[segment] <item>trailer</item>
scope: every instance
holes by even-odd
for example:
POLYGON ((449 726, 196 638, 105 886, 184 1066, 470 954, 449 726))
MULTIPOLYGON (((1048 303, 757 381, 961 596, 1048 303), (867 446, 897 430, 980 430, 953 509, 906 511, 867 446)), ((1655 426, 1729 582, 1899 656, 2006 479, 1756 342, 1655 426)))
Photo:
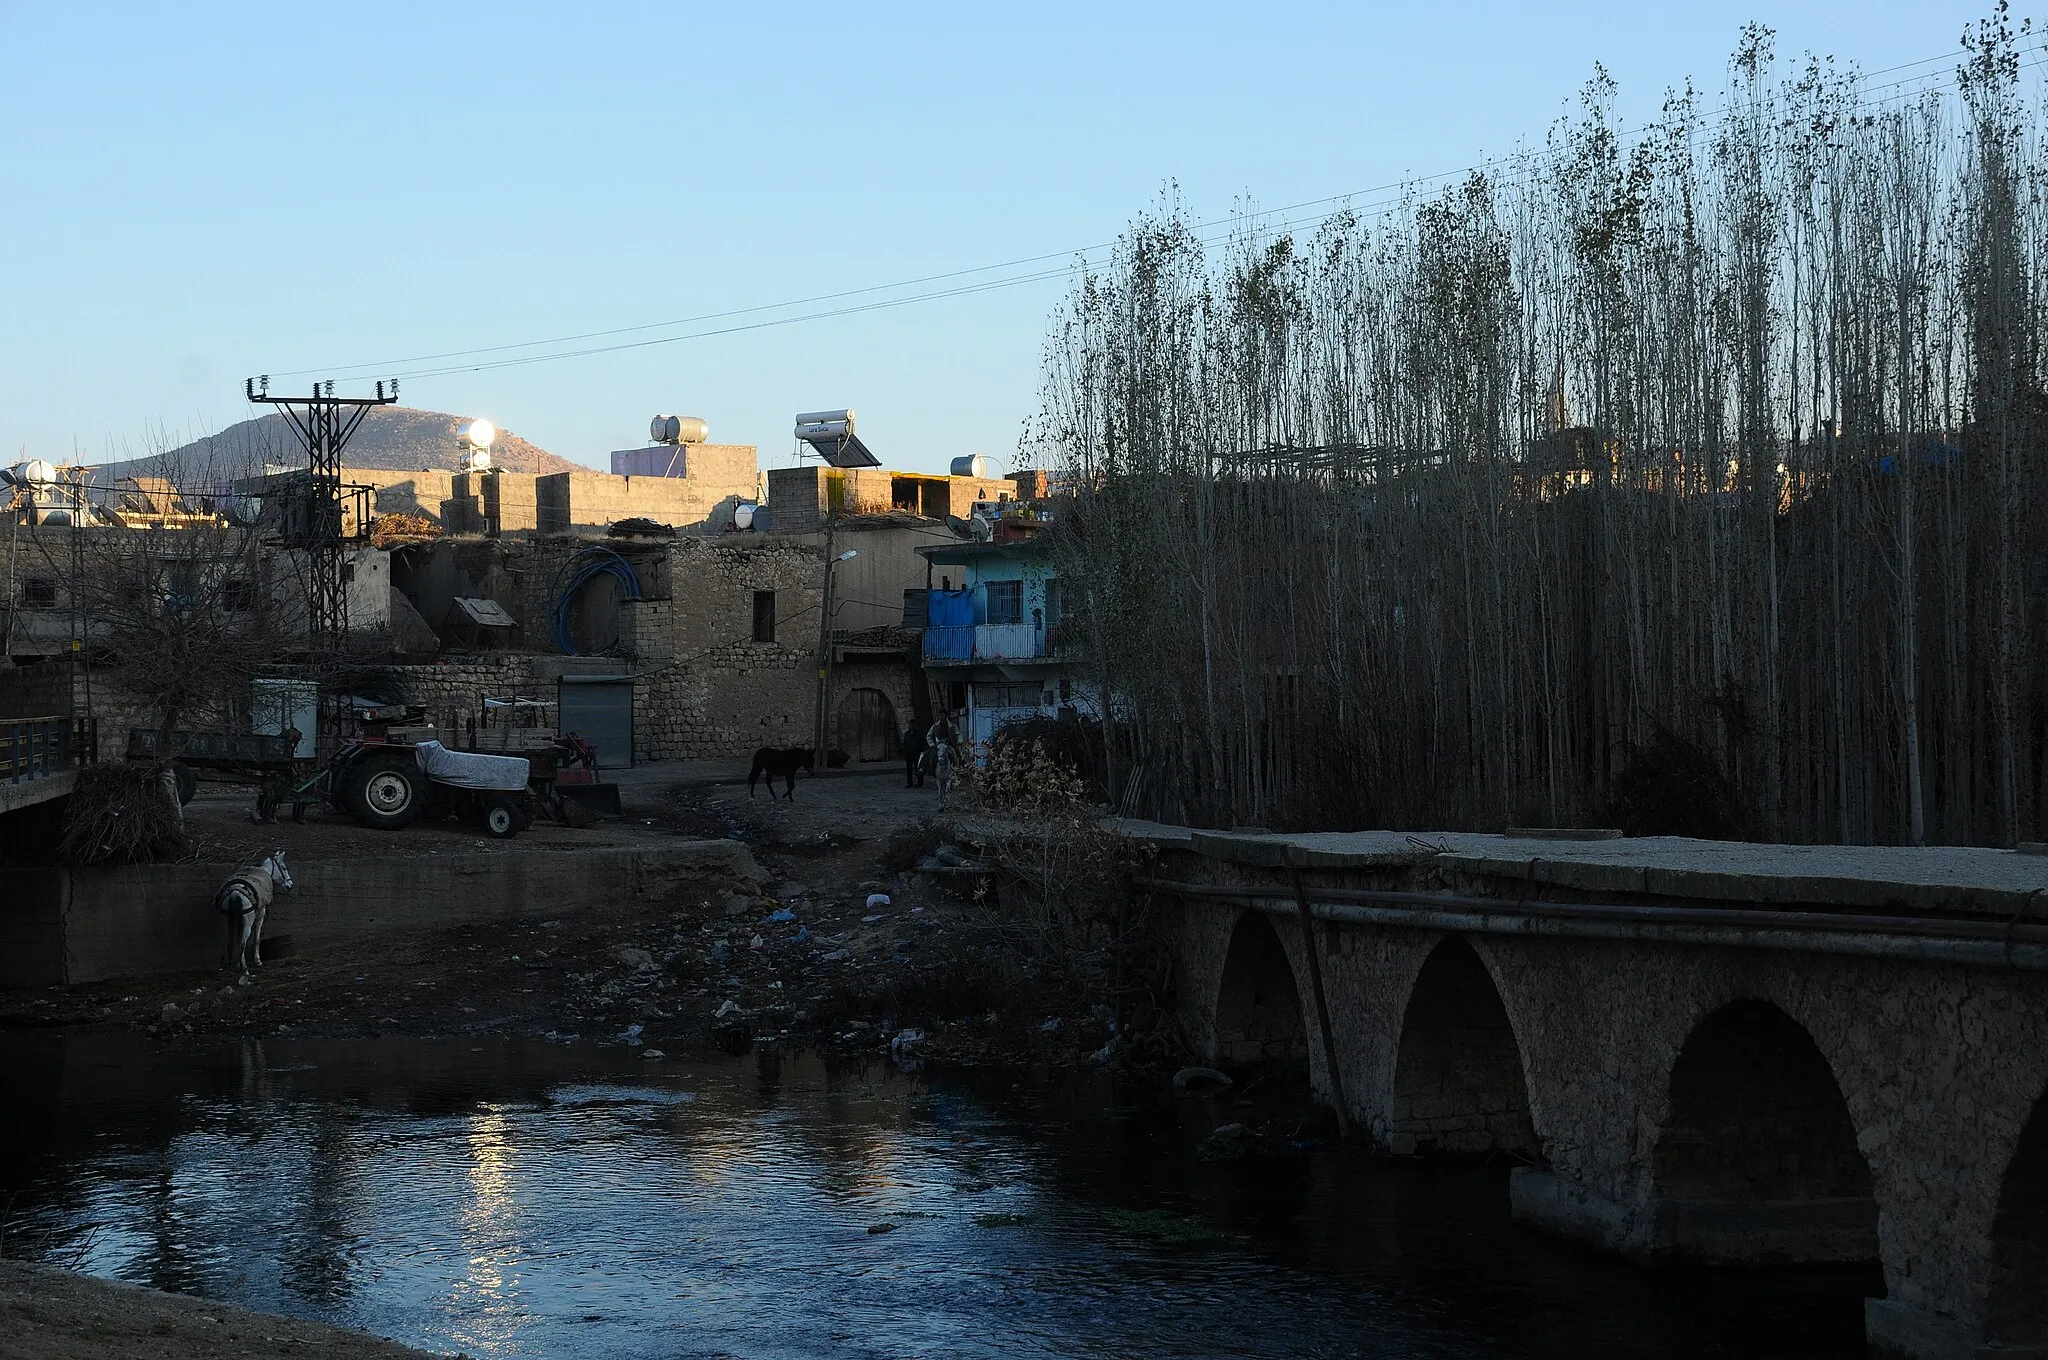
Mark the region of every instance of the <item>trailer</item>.
POLYGON ((199 771, 204 770, 260 785, 268 795, 287 789, 310 763, 296 758, 295 753, 301 742, 298 732, 289 729, 280 734, 175 729, 164 735, 153 729, 134 728, 129 730, 126 753, 128 760, 167 761, 177 781, 180 804, 188 803, 195 794, 199 771))

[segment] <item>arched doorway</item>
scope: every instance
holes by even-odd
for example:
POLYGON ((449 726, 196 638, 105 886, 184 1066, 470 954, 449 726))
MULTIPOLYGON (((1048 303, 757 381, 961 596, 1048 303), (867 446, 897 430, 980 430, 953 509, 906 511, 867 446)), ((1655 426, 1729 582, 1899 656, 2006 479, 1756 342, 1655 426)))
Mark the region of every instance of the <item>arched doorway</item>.
POLYGON ((2009 1347, 2048 1347, 2048 1094, 2036 1102, 2004 1176, 1992 1230, 1992 1256, 1986 1340, 2009 1347))
POLYGON ((1276 1064, 1306 1073, 1308 1048, 1301 1003, 1292 970, 1272 921, 1261 912, 1246 912, 1239 918, 1231 938, 1218 995, 1215 1028, 1215 1059, 1228 1065, 1276 1064))
POLYGON ((1859 1148, 1848 1107, 1828 1063, 1805 1029, 1768 1001, 1744 1000, 1715 1011, 1692 1031, 1672 1068, 1669 1110, 1654 1148, 1653 1167, 1658 1194, 1678 1203, 1669 1216, 1669 1249, 1675 1256, 1734 1262, 1861 1262, 1879 1259, 1871 1172, 1859 1148), (1703 1203, 1719 1206, 1710 1211, 1689 1208, 1703 1203))
POLYGON ((881 690, 870 688, 858 688, 849 692, 838 708, 835 745, 857 762, 900 761, 902 731, 891 701, 881 690))
POLYGON ((1539 1155, 1518 1043, 1494 982, 1471 944, 1454 935, 1437 944, 1419 972, 1402 1021, 1388 1147, 1396 1153, 1478 1155, 1505 1152, 1533 1158, 1539 1155))

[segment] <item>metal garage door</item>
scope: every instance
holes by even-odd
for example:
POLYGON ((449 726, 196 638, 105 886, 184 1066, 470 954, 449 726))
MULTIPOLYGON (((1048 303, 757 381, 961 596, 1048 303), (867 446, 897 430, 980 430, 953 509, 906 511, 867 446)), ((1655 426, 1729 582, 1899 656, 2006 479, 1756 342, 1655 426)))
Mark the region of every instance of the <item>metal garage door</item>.
POLYGON ((562 676, 558 684, 560 729, 565 733, 576 733, 595 748, 601 769, 627 768, 633 765, 633 680, 629 677, 592 676, 582 677, 562 676))

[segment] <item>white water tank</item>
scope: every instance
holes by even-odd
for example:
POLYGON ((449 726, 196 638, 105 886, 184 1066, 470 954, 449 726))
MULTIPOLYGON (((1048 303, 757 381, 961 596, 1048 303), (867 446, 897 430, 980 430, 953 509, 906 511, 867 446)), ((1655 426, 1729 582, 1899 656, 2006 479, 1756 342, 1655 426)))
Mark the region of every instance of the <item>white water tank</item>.
POLYGON ((950 465, 952 476, 980 479, 986 479, 988 475, 988 461, 984 455, 976 453, 953 458, 950 465))
POLYGON ((657 444, 681 444, 704 443, 708 441, 708 423, 698 416, 656 415, 649 424, 650 442, 657 444))
POLYGON ((740 501, 735 504, 733 511, 733 524, 736 530, 749 531, 754 525, 758 508, 756 503, 748 501, 740 501))
POLYGON ((19 463, 6 470, 5 480, 11 484, 26 487, 49 486, 57 481, 56 468, 48 461, 40 458, 32 458, 19 463))

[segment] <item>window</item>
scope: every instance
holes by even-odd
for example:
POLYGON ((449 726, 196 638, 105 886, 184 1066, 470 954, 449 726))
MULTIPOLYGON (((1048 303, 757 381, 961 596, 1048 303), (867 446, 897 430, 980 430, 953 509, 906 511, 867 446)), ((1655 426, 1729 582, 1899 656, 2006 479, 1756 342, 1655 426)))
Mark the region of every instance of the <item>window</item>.
POLYGON ((991 625, 1015 625, 1023 622, 1023 583, 1018 580, 989 582, 986 586, 987 600, 987 622, 991 625))
POLYGON ((256 593, 251 582, 240 579, 228 579, 223 582, 221 600, 223 609, 229 612, 243 612, 253 610, 256 606, 256 593))
POLYGON ((23 580, 21 590, 21 607, 28 609, 53 609, 57 607, 57 584, 52 578, 31 577, 23 580))
POLYGON ((758 590, 753 593, 753 640, 758 643, 773 643, 775 639, 775 592, 771 590, 758 590))
POLYGON ((1044 620, 1047 626, 1057 625, 1061 618, 1061 595, 1058 578, 1050 578, 1044 582, 1044 620))

